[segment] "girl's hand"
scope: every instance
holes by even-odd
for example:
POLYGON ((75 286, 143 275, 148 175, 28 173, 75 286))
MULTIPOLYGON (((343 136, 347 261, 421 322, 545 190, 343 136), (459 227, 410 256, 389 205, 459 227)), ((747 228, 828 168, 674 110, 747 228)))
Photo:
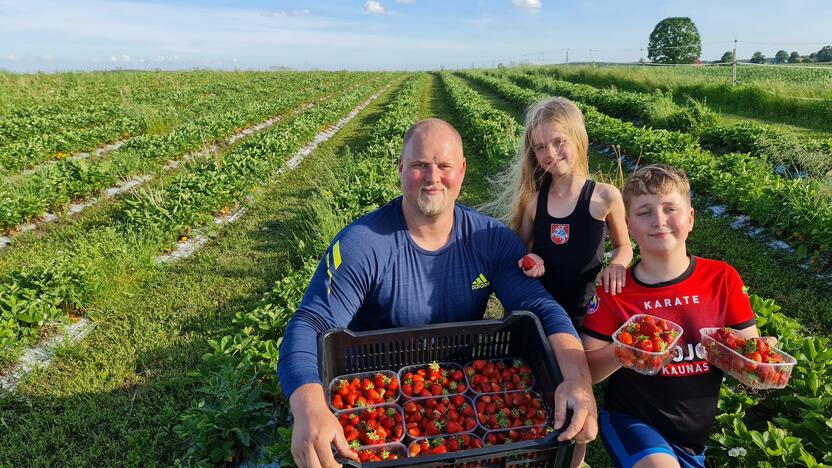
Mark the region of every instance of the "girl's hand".
POLYGON ((621 292, 622 288, 626 286, 626 267, 617 263, 612 263, 599 274, 598 284, 603 286, 605 292, 615 295, 621 292))
POLYGON ((543 262, 542 258, 535 254, 530 253, 518 260, 518 265, 527 277, 537 278, 542 276, 545 272, 544 262, 543 262))

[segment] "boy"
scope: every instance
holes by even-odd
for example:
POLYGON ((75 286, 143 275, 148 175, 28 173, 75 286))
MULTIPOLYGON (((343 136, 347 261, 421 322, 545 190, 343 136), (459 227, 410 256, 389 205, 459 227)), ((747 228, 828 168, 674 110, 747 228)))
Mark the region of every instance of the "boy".
POLYGON ((665 165, 652 165, 640 168, 626 181, 623 192, 628 230, 639 246, 641 260, 628 269, 625 288, 615 296, 598 287, 583 324, 582 337, 594 384, 610 376, 599 421, 603 442, 616 466, 657 467, 703 467, 705 446, 715 418, 717 401, 723 373, 703 359, 699 328, 729 326, 746 338, 758 336, 750 303, 737 271, 724 262, 694 257, 687 253, 686 240, 694 225, 694 211, 690 203, 690 186, 685 173, 665 165), (611 336, 630 316, 645 313, 670 320, 682 326, 684 331, 677 345, 676 355, 657 375, 648 376, 623 367, 614 360, 611 336))

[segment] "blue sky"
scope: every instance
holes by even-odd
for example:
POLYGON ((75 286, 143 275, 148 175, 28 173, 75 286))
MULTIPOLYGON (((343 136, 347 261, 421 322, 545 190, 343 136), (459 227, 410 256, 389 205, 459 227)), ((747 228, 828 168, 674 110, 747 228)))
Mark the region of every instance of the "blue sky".
POLYGON ((268 69, 281 66, 297 69, 420 69, 457 68, 523 61, 546 63, 564 62, 568 47, 570 61, 637 61, 655 24, 667 16, 689 16, 695 21, 702 37, 704 60, 718 59, 738 38, 738 57, 747 59, 756 49, 771 57, 780 48, 805 54, 832 43, 832 32, 827 21, 832 15, 832 0, 641 1, 633 0, 445 0, 240 1, 82 0, 53 1, 35 0, 0 0, 0 68, 19 72, 126 68, 145 69, 189 69, 195 67, 225 69, 268 69))

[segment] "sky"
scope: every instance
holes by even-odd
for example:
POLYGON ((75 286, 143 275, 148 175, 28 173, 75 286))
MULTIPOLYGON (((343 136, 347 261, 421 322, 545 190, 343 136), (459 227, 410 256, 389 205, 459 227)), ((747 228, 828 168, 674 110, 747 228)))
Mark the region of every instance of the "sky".
POLYGON ((649 35, 658 21, 671 16, 691 17, 702 37, 702 60, 717 60, 737 41, 737 57, 748 58, 758 50, 771 57, 779 48, 807 55, 832 42, 828 19, 832 17, 832 0, 701 0, 697 1, 593 0, 347 0, 336 1, 219 0, 111 0, 0 0, 0 69, 15 72, 124 69, 214 69, 433 70, 443 68, 493 67, 501 63, 563 63, 568 55, 570 62, 592 61, 633 62, 645 54, 649 35))

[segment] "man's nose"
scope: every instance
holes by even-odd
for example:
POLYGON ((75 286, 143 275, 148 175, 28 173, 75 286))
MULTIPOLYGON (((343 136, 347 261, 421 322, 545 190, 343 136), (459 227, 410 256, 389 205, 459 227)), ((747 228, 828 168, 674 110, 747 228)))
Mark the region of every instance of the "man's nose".
POLYGON ((434 182, 439 180, 440 176, 440 172, 438 166, 434 164, 428 166, 426 173, 426 179, 430 182, 434 182))

